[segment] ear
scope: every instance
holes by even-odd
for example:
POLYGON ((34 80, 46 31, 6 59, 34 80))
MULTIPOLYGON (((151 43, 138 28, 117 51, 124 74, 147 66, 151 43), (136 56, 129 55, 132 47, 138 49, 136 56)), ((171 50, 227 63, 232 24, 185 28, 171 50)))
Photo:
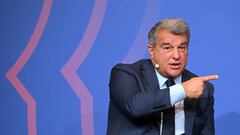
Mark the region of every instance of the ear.
POLYGON ((151 46, 149 43, 148 48, 148 50, 150 58, 153 59, 154 55, 153 56, 154 52, 154 48, 152 44, 151 46))

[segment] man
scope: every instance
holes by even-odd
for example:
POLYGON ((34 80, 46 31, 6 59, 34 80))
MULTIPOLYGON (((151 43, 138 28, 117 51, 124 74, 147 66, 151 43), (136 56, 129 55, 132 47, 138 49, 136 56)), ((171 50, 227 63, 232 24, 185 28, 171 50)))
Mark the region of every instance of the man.
POLYGON ((215 135, 214 124, 214 108, 213 85, 206 81, 217 79, 217 75, 198 77, 196 75, 185 69, 187 63, 190 33, 188 25, 186 22, 180 19, 166 19, 157 23, 150 31, 148 36, 149 40, 148 50, 151 60, 141 60, 131 64, 119 64, 113 67, 111 74, 109 88, 110 86, 110 98, 108 120, 107 135, 185 135, 215 135))

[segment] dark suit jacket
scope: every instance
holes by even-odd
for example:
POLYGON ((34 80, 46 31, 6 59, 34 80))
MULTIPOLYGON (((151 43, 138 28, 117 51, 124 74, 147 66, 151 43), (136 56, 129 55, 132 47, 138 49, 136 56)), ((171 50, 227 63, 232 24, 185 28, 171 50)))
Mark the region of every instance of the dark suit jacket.
MULTIPOLYGON (((111 74, 109 88, 110 86, 110 97, 108 117, 107 135, 159 135, 159 128, 160 114, 163 110, 168 109, 172 107, 170 101, 169 89, 167 88, 164 90, 160 90, 156 74, 153 66, 151 60, 141 60, 137 62, 132 64, 119 64, 115 66, 112 70, 111 74)), ((202 96, 198 99, 184 99, 185 125, 185 135, 214 135, 214 111, 213 107, 214 103, 213 92, 213 85, 207 82, 204 90, 202 96)), ((183 82, 188 80, 193 77, 197 76, 187 70, 183 70, 182 77, 183 82)))

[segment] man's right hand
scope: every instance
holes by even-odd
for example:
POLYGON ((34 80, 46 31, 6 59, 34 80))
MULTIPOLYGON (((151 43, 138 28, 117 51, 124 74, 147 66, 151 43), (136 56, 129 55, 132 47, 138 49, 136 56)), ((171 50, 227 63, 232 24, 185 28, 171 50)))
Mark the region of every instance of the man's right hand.
POLYGON ((191 98, 199 98, 197 97, 201 96, 202 93, 205 86, 205 82, 210 80, 214 80, 218 79, 218 75, 209 75, 211 76, 195 77, 183 83, 182 84, 183 87, 185 91, 186 95, 186 97, 191 98))

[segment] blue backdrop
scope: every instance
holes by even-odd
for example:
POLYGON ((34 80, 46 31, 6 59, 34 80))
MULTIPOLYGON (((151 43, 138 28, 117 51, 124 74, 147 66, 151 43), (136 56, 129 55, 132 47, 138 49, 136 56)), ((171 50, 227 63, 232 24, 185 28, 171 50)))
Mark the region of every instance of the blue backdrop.
POLYGON ((235 134, 239 131, 240 111, 239 85, 240 67, 239 61, 240 55, 239 35, 240 27, 240 1, 235 0, 130 0, 27 0, 0 0, 0 135, 102 135, 106 133, 108 103, 109 99, 108 86, 110 71, 112 66, 120 62, 132 62, 142 58, 148 58, 147 49, 147 35, 149 28, 160 19, 176 17, 185 19, 191 27, 191 35, 189 60, 187 68, 199 75, 219 74, 220 78, 212 82, 215 86, 215 118, 217 135, 235 134))

